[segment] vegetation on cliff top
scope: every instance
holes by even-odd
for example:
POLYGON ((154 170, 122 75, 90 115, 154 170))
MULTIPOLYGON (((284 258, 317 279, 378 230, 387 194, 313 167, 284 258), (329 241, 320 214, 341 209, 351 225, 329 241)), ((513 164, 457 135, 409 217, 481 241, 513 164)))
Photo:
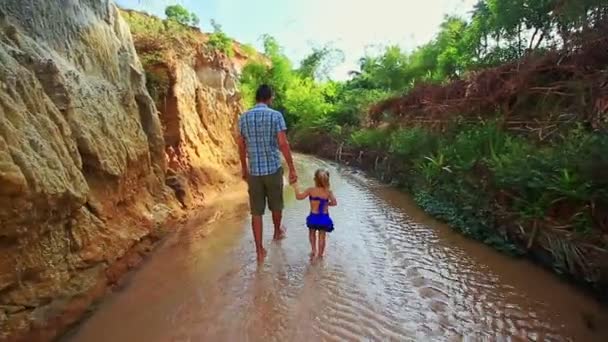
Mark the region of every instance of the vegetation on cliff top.
MULTIPOLYGON (((212 52, 222 53, 230 57, 235 53, 233 40, 223 32, 220 25, 212 21, 213 32, 207 34, 192 26, 198 25, 199 20, 196 15, 179 5, 166 7, 166 20, 144 13, 132 10, 122 10, 122 15, 129 25, 134 38, 134 42, 142 61, 145 65, 166 60, 161 54, 166 53, 185 55, 196 53, 201 47, 212 52)), ((252 53, 248 49, 247 53, 252 53)))
MULTIPOLYGON (((166 20, 141 12, 130 10, 122 10, 122 15, 129 25, 133 36, 135 46, 145 70, 148 89, 157 104, 161 105, 169 91, 169 76, 166 71, 166 64, 178 58, 185 59, 200 53, 220 54, 229 58, 234 56, 237 47, 233 40, 223 32, 220 25, 212 21, 213 33, 203 33, 197 27, 199 20, 197 16, 180 5, 173 5, 166 8, 166 20)), ((237 50, 247 58, 256 58, 258 54, 251 46, 242 46, 237 50)))
POLYGON ((200 21, 198 17, 195 13, 192 13, 182 6, 180 5, 172 5, 165 8, 165 13, 167 20, 171 20, 176 22, 182 25, 188 25, 197 26, 200 21))

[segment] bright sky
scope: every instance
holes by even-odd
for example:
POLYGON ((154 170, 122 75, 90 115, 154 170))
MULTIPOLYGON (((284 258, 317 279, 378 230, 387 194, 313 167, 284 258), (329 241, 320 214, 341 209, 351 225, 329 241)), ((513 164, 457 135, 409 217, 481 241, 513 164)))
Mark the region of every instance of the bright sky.
POLYGON ((398 44, 403 48, 409 50, 432 39, 437 32, 444 16, 448 14, 467 16, 477 0, 115 0, 120 6, 142 10, 160 16, 164 16, 164 8, 168 5, 178 3, 196 13, 201 18, 201 26, 204 31, 211 31, 210 20, 214 18, 228 35, 243 43, 249 43, 261 49, 260 35, 269 34, 275 37, 284 48, 286 53, 296 64, 311 51, 314 46, 319 47, 329 43, 345 52, 345 62, 333 71, 332 77, 336 79, 346 79, 348 71, 357 69, 357 62, 372 46, 398 44))

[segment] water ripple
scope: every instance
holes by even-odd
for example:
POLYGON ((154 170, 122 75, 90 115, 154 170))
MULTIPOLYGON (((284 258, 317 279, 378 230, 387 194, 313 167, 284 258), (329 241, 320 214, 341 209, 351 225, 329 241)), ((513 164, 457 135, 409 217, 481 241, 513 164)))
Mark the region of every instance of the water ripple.
MULTIPOLYGON (((337 229, 330 235, 326 259, 312 262, 308 259, 307 229, 303 226, 308 203, 288 200, 284 222, 289 228, 287 240, 281 243, 266 242, 269 254, 265 264, 256 267, 248 220, 239 216, 219 222, 214 234, 202 239, 195 232, 185 233, 159 250, 133 278, 131 285, 105 302, 97 313, 72 336, 73 341, 288 341, 363 341, 608 341, 608 324, 598 324, 597 332, 586 328, 580 314, 590 315, 599 322, 608 322, 606 311, 553 276, 524 261, 511 259, 456 234, 422 214, 405 195, 367 179, 359 173, 308 157, 298 157, 302 179, 322 165, 332 173, 332 185, 341 205, 332 211, 337 229)), ((266 216, 266 239, 269 235, 270 217, 266 216)))

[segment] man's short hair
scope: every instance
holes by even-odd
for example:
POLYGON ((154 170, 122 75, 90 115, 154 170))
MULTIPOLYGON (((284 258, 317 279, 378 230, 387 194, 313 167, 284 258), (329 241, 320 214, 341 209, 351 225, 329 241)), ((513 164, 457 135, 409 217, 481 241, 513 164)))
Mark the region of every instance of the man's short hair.
POLYGON ((256 92, 256 101, 259 102, 266 102, 270 100, 272 98, 273 94, 272 90, 270 86, 266 84, 262 84, 264 85, 260 85, 256 92))

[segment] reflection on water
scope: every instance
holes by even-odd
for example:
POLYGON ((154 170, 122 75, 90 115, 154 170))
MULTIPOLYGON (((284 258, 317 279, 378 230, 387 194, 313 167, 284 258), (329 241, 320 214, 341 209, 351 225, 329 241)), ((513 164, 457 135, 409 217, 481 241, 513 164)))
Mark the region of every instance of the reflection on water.
POLYGON ((197 230, 185 230, 171 238, 132 279, 122 292, 113 294, 87 322, 69 339, 75 341, 304 341, 315 339, 334 341, 352 340, 485 341, 519 340, 556 341, 608 341, 608 313, 596 303, 550 274, 523 260, 514 260, 458 235, 422 214, 405 195, 355 174, 310 157, 298 157, 302 185, 311 185, 313 170, 322 165, 331 171, 333 189, 341 204, 331 212, 338 228, 330 235, 325 260, 311 262, 308 257, 309 247, 304 223, 308 208, 306 201, 296 202, 288 188, 285 217, 289 237, 281 243, 271 243, 271 217, 265 217, 268 258, 263 265, 257 265, 247 215, 240 210, 215 222, 214 233, 204 238, 197 230))

